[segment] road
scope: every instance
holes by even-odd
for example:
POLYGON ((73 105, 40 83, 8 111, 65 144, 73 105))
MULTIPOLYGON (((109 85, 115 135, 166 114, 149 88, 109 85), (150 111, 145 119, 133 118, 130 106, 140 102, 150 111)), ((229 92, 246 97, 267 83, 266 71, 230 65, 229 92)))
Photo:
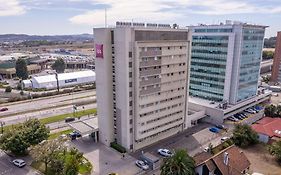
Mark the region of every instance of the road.
MULTIPOLYGON (((36 118, 41 119, 51 117, 57 115, 63 114, 70 113, 73 111, 73 106, 71 105, 66 105, 68 106, 58 107, 59 108, 54 107, 49 109, 33 112, 28 112, 24 114, 10 115, 12 116, 1 118, 0 121, 5 122, 5 124, 6 126, 23 122, 28 119, 31 118, 36 118)), ((77 111, 92 109, 97 107, 96 103, 93 103, 91 104, 80 106, 77 107, 77 111), (84 106, 84 110, 83 108, 84 106)), ((57 123, 54 123, 54 125, 57 125, 57 123)))
POLYGON ((96 96, 96 91, 94 90, 89 90, 91 91, 87 91, 74 93, 67 95, 63 95, 37 99, 32 100, 28 100, 17 103, 11 103, 1 104, 0 107, 7 107, 9 110, 0 113, 0 116, 7 116, 16 114, 23 113, 30 111, 37 111, 46 109, 51 108, 58 107, 75 104, 75 103, 79 103, 92 100, 92 101, 96 99, 95 94, 96 96))
POLYGON ((40 174, 35 171, 28 165, 29 163, 28 161, 27 164, 25 167, 21 168, 19 168, 12 164, 10 161, 14 160, 13 159, 7 155, 2 151, 0 149, 0 175, 35 175, 40 174))

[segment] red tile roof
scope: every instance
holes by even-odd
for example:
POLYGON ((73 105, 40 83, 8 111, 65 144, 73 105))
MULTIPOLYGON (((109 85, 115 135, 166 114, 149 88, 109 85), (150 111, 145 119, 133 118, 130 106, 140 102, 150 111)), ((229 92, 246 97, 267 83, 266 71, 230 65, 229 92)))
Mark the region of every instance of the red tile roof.
POLYGON ((252 125, 252 129, 259 133, 266 135, 270 137, 274 137, 273 136, 281 138, 281 118, 274 118, 266 117, 262 119, 255 124, 252 125))

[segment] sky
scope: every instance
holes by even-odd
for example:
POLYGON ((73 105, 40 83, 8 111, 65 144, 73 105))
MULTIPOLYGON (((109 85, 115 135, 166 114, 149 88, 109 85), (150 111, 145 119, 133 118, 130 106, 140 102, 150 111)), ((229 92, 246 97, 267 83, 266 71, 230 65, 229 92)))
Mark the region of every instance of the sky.
POLYGON ((192 25, 196 25, 201 23, 206 24, 217 24, 226 20, 231 20, 270 26, 266 31, 266 37, 276 36, 276 32, 281 30, 281 0, 0 0, 0 34, 16 33, 17 34, 48 35, 75 34, 92 33, 94 27, 105 27, 105 10, 106 12, 108 26, 113 26, 116 21, 139 22, 149 22, 167 24, 177 23, 182 27, 192 25))

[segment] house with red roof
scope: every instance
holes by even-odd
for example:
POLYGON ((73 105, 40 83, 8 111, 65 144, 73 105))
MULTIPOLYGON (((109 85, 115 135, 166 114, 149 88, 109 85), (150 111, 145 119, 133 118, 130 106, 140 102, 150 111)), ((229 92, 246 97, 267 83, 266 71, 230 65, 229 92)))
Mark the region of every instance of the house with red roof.
POLYGON ((271 143, 274 141, 281 140, 281 118, 275 118, 265 117, 257 122, 257 123, 252 125, 252 129, 256 131, 258 133, 259 137, 259 141, 266 143, 271 143))

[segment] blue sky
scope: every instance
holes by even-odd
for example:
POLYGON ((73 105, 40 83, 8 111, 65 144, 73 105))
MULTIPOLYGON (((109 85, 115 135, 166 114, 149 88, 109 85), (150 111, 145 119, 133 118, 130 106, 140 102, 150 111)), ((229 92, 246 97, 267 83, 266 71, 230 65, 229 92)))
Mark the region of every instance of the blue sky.
POLYGON ((266 25, 271 26, 267 29, 266 36, 275 36, 277 31, 281 30, 281 0, 0 0, 0 34, 15 33, 48 35, 59 34, 69 34, 92 33, 92 28, 104 26, 105 7, 107 10, 107 17, 108 25, 114 25, 116 21, 154 22, 159 23, 176 23, 181 26, 196 25, 200 23, 212 24, 222 22, 226 20, 234 20, 256 24, 266 25))

